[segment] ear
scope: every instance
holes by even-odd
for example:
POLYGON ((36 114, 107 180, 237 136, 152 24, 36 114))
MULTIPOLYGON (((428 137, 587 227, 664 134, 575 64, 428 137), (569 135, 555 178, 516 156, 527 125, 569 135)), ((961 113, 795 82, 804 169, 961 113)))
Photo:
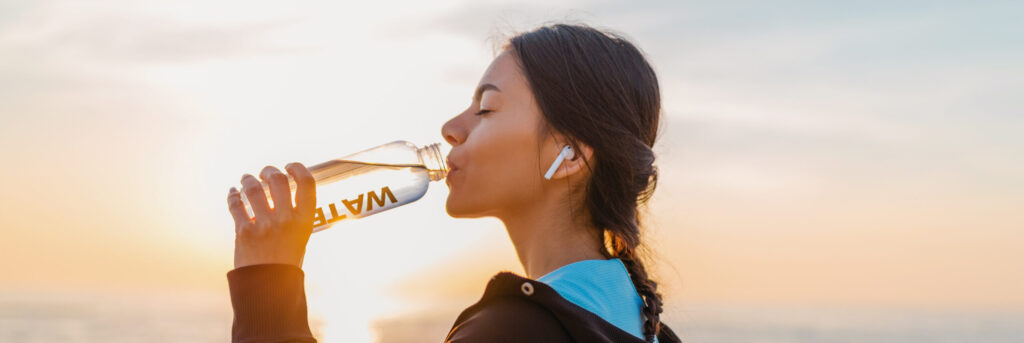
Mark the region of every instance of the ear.
MULTIPOLYGON (((565 177, 582 175, 581 173, 588 171, 588 163, 592 163, 593 149, 589 146, 578 141, 573 150, 573 157, 564 159, 554 174, 552 175, 551 180, 561 179, 565 177)), ((548 159, 549 162, 548 167, 553 162, 565 144, 561 144, 548 159)))

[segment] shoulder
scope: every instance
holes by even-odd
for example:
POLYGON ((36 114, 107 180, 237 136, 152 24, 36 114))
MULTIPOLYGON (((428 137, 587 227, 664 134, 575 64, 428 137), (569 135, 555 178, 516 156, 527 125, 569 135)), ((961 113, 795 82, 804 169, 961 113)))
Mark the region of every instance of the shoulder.
POLYGON ((502 297, 490 301, 477 308, 454 327, 452 329, 446 342, 457 343, 486 342, 572 342, 568 333, 553 314, 542 307, 530 301, 513 297, 502 297))
POLYGON ((545 307, 529 299, 513 295, 490 294, 476 304, 466 309, 459 317, 449 333, 446 343, 501 342, 573 342, 568 331, 563 327, 559 319, 545 307))
MULTIPOLYGON (((479 301, 465 309, 457 318, 444 342, 449 343, 504 342, 580 342, 601 343, 644 342, 640 338, 615 326, 593 313, 572 303, 559 295, 553 288, 541 282, 516 275, 509 272, 502 272, 492 277, 479 301)), ((662 340, 662 343, 668 343, 673 341, 662 340)))

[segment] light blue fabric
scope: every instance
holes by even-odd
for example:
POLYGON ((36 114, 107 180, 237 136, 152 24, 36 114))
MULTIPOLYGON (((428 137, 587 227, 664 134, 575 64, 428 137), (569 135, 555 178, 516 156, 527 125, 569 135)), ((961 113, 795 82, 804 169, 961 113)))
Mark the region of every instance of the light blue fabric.
POLYGON ((639 338, 643 339, 642 314, 643 301, 633 285, 626 268, 620 259, 614 258, 605 260, 584 260, 569 264, 555 270, 537 279, 555 289, 562 297, 579 306, 597 315, 606 321, 639 338))

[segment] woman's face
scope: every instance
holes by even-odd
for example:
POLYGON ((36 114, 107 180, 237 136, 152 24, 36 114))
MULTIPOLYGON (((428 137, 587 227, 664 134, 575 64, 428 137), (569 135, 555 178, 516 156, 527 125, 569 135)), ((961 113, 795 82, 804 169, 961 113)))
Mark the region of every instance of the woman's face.
POLYGON ((528 203, 539 196, 543 171, 540 162, 553 160, 558 151, 554 142, 540 136, 543 118, 527 82, 512 54, 507 50, 495 58, 482 77, 469 107, 443 125, 441 134, 453 147, 448 157, 450 170, 446 181, 450 190, 446 205, 447 212, 453 217, 500 216, 528 203))

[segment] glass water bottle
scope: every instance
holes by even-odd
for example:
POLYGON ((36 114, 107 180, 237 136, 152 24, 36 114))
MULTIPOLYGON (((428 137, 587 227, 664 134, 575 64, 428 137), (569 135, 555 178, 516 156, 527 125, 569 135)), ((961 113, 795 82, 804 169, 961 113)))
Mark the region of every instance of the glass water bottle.
MULTIPOLYGON (((446 160, 440 151, 440 143, 419 147, 407 141, 395 141, 343 157, 307 167, 315 179, 317 203, 313 223, 313 232, 321 231, 340 221, 362 218, 416 201, 424 195, 430 182, 444 179, 448 172, 446 160)), ((253 217, 253 211, 243 191, 242 200, 249 215, 253 217)), ((268 185, 265 181, 261 181, 269 203, 273 204, 268 185)), ((295 193, 297 183, 287 174, 292 197, 295 193)))

